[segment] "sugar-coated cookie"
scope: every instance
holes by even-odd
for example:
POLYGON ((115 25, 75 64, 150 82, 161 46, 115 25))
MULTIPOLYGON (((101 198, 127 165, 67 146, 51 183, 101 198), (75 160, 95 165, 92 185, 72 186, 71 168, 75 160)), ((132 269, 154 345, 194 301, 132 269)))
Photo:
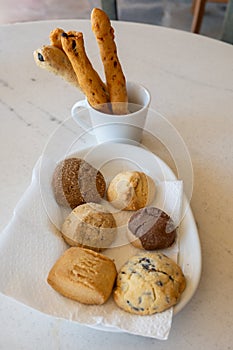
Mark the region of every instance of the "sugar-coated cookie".
POLYGON ((130 218, 128 222, 128 237, 131 243, 137 248, 148 250, 163 249, 168 247, 172 245, 175 240, 176 236, 176 229, 172 218, 163 211, 155 207, 145 207, 135 212, 130 218))
POLYGON ((116 304, 124 310, 130 313, 140 315, 149 315, 163 311, 173 306, 178 302, 181 295, 185 288, 186 284, 185 278, 181 269, 175 262, 163 254, 160 253, 144 252, 131 257, 124 265, 121 269, 118 274, 116 287, 113 294, 116 304))
POLYGON ((116 236, 116 223, 114 218, 112 214, 106 210, 104 206, 94 203, 87 203, 79 206, 74 209, 68 216, 64 222, 61 230, 63 237, 68 244, 72 246, 78 246, 95 250, 96 251, 101 251, 106 248, 109 247, 114 240, 116 236))
POLYGON ((128 101, 126 85, 125 77, 120 63, 118 57, 117 52, 117 48, 114 39, 114 30, 109 19, 107 15, 103 10, 96 8, 92 9, 91 17, 92 29, 96 37, 97 42, 99 47, 101 57, 104 67, 106 81, 112 106, 113 114, 128 114, 128 107, 127 103, 128 101))
POLYGON ((155 186, 153 180, 144 173, 137 171, 125 171, 117 174, 111 181, 107 189, 107 199, 115 208, 123 210, 137 210, 146 206, 152 199, 154 195, 155 191, 155 186))
POLYGON ((57 292, 66 297, 85 304, 94 304, 99 305, 105 303, 111 294, 114 283, 117 273, 114 262, 109 258, 99 253, 87 249, 76 247, 71 247, 58 259, 50 271, 47 280, 51 287, 57 291, 57 292))
POLYGON ((52 186, 55 198, 58 204, 65 206, 71 207, 72 209, 84 203, 89 202, 99 202, 105 193, 106 185, 104 177, 101 172, 96 169, 83 159, 73 157, 65 159, 58 164, 53 174, 52 182, 52 186))

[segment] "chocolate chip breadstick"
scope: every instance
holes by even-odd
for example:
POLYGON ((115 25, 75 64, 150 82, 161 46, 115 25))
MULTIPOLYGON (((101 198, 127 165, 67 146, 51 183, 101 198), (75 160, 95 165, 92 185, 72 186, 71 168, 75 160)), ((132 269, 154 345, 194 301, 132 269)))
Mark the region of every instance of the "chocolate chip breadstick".
POLYGON ((51 45, 47 46, 43 46, 42 48, 35 50, 33 54, 35 62, 39 67, 47 70, 55 74, 61 76, 65 80, 73 85, 78 88, 80 87, 77 77, 69 60, 65 53, 57 47, 51 45))
POLYGON ((92 29, 96 37, 99 46, 101 58, 104 66, 105 73, 107 86, 109 91, 110 101, 112 104, 112 109, 114 114, 124 114, 128 113, 127 102, 127 94, 125 78, 117 54, 117 50, 116 45, 114 39, 114 30, 111 26, 110 20, 109 19, 105 12, 100 9, 94 8, 92 12, 91 17, 92 29))
POLYGON ((91 63, 86 54, 84 45, 83 34, 80 32, 70 31, 70 32, 62 34, 61 39, 63 49, 68 57, 78 78, 79 83, 82 90, 86 96, 89 102, 92 107, 103 111, 109 113, 109 108, 108 104, 109 100, 106 85, 102 81, 98 74, 94 69, 91 63))
POLYGON ((50 37, 49 35, 50 40, 50 44, 59 48, 62 50, 61 36, 63 32, 64 34, 64 30, 60 28, 56 28, 50 32, 50 37))

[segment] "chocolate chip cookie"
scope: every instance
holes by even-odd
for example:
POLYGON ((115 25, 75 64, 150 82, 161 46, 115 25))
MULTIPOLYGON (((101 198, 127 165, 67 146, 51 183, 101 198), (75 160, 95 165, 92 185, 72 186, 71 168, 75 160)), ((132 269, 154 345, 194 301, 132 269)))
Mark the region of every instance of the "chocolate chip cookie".
POLYGON ((185 278, 181 269, 175 262, 163 254, 160 253, 144 252, 131 257, 124 265, 118 273, 116 289, 114 291, 114 299, 117 305, 124 310, 130 313, 140 315, 149 315, 163 311, 176 304, 185 288, 186 284, 185 278))

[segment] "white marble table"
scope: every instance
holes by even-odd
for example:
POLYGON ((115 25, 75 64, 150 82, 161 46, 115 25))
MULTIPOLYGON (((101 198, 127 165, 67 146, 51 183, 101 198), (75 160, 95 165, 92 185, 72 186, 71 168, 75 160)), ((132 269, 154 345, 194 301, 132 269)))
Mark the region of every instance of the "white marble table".
MULTIPOLYGON (((174 317, 169 339, 164 342, 153 339, 125 334, 103 332, 43 315, 1 295, 0 300, 0 312, 1 326, 0 349, 110 349, 126 348, 131 349, 155 349, 232 349, 232 317, 233 301, 232 297, 233 281, 232 276, 233 254, 233 189, 232 185, 233 163, 233 47, 218 41, 180 31, 152 26, 118 22, 114 23, 119 53, 127 79, 140 82, 148 87, 152 95, 152 107, 165 115, 181 135, 190 153, 193 165, 194 177, 194 186, 191 204, 197 223, 202 247, 203 269, 199 287, 195 295, 185 308, 174 317)), ((73 20, 19 24, 2 26, 0 32, 1 69, 0 82, 1 93, 0 116, 1 123, 0 134, 0 160, 1 164, 0 181, 0 229, 2 230, 11 218, 15 205, 30 182, 32 169, 52 133, 69 114, 71 107, 75 101, 84 96, 59 78, 39 69, 34 63, 32 55, 33 50, 48 42, 48 34, 53 28, 58 27, 83 31, 88 53, 97 68, 101 69, 97 47, 88 21, 73 20)), ((155 144, 145 135, 143 143, 169 162, 162 150, 157 149, 155 144)))

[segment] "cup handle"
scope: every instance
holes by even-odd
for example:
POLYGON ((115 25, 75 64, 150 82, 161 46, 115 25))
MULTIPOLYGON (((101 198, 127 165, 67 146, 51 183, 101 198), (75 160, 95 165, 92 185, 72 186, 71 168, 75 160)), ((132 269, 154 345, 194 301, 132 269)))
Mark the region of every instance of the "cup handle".
POLYGON ((81 128, 89 132, 87 133, 93 134, 93 132, 89 129, 92 129, 92 125, 85 120, 87 118, 85 118, 86 116, 79 112, 84 109, 88 109, 86 100, 80 100, 74 104, 71 110, 71 114, 73 119, 81 126, 81 128), (80 113, 77 113, 78 112, 80 113))

